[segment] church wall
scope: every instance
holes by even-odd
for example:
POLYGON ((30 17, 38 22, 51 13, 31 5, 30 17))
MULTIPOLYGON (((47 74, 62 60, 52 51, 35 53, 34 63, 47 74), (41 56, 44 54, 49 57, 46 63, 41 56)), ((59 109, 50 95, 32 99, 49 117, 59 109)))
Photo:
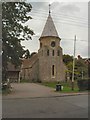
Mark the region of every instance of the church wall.
POLYGON ((65 72, 62 59, 62 50, 60 46, 59 45, 59 40, 55 39, 49 37, 49 38, 46 39, 46 38, 42 40, 43 45, 42 48, 40 48, 38 52, 39 54, 39 79, 42 81, 47 81, 51 82, 56 81, 64 81, 65 79, 65 72), (54 39, 56 43, 56 47, 52 48, 51 45, 51 41, 54 41, 54 39), (55 74, 53 77, 52 72, 52 67, 54 64, 54 74, 55 74), (60 55, 58 57, 57 53, 58 49, 60 51, 60 55), (49 57, 47 54, 47 50, 49 50, 49 57), (52 52, 54 49, 54 56, 52 56, 52 52))
POLYGON ((30 76, 32 77, 30 78, 32 82, 34 82, 38 81, 38 73, 39 75, 38 71, 39 72, 38 68, 39 70, 39 66, 38 59, 32 66, 30 76))
MULTIPOLYGON (((38 66, 38 60, 32 65, 31 66, 31 67, 26 68, 22 68, 21 70, 20 77, 21 75, 21 79, 25 80, 29 80, 31 83, 33 81, 34 82, 38 80, 38 73, 39 75, 38 70, 39 72, 38 68, 39 64, 38 66)), ((29 65, 28 64, 28 66, 29 66, 29 65)))
POLYGON ((21 80, 29 80, 30 78, 30 74, 29 74, 31 70, 29 67, 27 68, 21 68, 20 77, 21 80))
POLYGON ((62 49, 60 48, 59 47, 60 51, 60 57, 57 57, 56 60, 57 65, 56 63, 57 69, 57 81, 65 81, 65 77, 66 73, 65 74, 66 69, 63 62, 62 53, 62 49))
POLYGON ((39 79, 42 81, 50 81, 50 69, 49 71, 50 67, 49 69, 50 66, 48 66, 48 63, 50 63, 48 56, 47 58, 46 55, 45 48, 41 49, 39 51, 39 79), (42 53, 43 50, 43 55, 42 53))
POLYGON ((40 43, 42 43, 42 47, 47 46, 51 47, 51 41, 55 41, 56 43, 57 48, 59 45, 60 47, 60 39, 56 37, 52 37, 54 36, 50 37, 42 37, 44 38, 40 39, 40 43))

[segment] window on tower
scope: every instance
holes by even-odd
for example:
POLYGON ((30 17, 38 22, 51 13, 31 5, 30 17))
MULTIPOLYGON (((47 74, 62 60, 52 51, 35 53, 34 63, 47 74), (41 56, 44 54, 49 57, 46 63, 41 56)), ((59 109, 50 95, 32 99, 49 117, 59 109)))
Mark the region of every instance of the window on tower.
POLYGON ((56 66, 52 65, 52 76, 56 75, 55 74, 55 69, 54 71, 55 67, 56 66))
POLYGON ((51 44, 52 47, 55 47, 55 41, 52 41, 51 44))
POLYGON ((60 56, 60 50, 57 51, 57 56, 60 56))
POLYGON ((43 49, 42 51, 42 57, 43 55, 43 49))
POLYGON ((54 49, 52 52, 52 56, 54 56, 54 49))
POLYGON ((42 47, 42 43, 40 43, 40 49, 42 47))
POLYGON ((47 50, 47 56, 49 56, 49 50, 47 50))

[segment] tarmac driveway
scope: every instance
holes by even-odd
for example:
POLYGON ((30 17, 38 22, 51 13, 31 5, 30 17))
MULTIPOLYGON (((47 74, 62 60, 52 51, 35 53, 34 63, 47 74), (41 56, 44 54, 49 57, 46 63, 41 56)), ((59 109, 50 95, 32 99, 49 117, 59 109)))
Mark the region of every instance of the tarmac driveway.
POLYGON ((38 84, 32 83, 15 83, 11 84, 11 85, 13 89, 12 93, 11 93, 7 95, 3 95, 3 99, 7 99, 11 98, 9 99, 14 98, 14 99, 17 98, 28 98, 43 97, 51 97, 58 96, 62 96, 71 95, 69 96, 81 94, 87 94, 85 93, 72 93, 74 94, 70 93, 65 93, 67 94, 64 93, 56 92, 54 88, 49 88, 49 87, 38 84))
POLYGON ((56 94, 55 89, 44 86, 39 84, 31 83, 15 83, 11 84, 11 85, 13 89, 12 93, 7 95, 4 95, 3 98, 23 98, 38 97, 46 97, 55 95, 59 95, 59 93, 57 93, 56 94))

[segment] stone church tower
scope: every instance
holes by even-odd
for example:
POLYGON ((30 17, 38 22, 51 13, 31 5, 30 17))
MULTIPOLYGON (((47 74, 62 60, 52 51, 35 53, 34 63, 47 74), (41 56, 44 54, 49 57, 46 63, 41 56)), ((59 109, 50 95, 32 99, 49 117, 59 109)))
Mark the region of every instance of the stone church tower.
POLYGON ((45 25, 42 33, 40 39, 39 37, 40 45, 40 50, 39 48, 38 53, 34 54, 30 59, 24 59, 22 63, 21 72, 20 74, 22 79, 32 81, 32 82, 37 81, 47 82, 60 81, 65 81, 65 73, 66 67, 63 62, 62 53, 62 48, 60 46, 60 39, 61 41, 60 37, 59 37, 53 21, 49 10, 49 14, 45 25))
POLYGON ((38 50, 39 66, 39 79, 45 81, 61 81, 65 80, 65 67, 63 63, 62 54, 62 48, 60 46, 60 39, 61 41, 60 37, 59 37, 53 21, 51 15, 49 11, 49 15, 48 17, 44 28, 40 38, 39 37, 40 45, 40 49, 38 50))

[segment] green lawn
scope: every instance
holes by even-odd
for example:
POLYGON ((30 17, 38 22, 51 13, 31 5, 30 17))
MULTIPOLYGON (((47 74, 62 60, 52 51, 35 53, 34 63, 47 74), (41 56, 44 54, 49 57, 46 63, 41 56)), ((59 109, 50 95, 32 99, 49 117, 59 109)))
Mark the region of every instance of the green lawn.
POLYGON ((29 83, 31 81, 23 79, 19 82, 22 83, 29 83))
MULTIPOLYGON (((65 83, 67 82, 63 82, 59 83, 63 86, 63 90, 59 92, 78 92, 79 91, 76 81, 74 84, 74 90, 72 91, 71 83, 69 82, 65 83)), ((43 82, 45 83, 40 83, 43 85, 57 89, 56 88, 56 84, 58 83, 54 82, 50 83, 51 82, 43 82)))

